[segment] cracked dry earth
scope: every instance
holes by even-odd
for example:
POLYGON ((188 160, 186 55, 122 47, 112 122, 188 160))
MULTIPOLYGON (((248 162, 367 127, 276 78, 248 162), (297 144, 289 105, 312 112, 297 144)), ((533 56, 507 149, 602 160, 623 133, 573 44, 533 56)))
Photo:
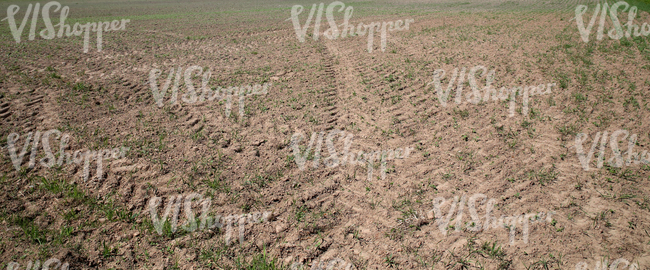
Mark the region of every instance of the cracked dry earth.
MULTIPOLYGON (((372 53, 367 51, 367 35, 328 40, 321 33, 329 27, 323 15, 320 39, 312 39, 313 22, 303 43, 299 41, 290 19, 292 5, 303 4, 302 25, 313 2, 268 1, 139 1, 111 3, 91 0, 78 3, 61 1, 70 7, 71 23, 130 18, 125 30, 103 33, 103 51, 97 51, 91 34, 90 51, 83 54, 83 37, 27 40, 16 43, 5 20, 0 25, 0 142, 3 146, 0 167, 0 269, 56 258, 73 269, 292 269, 316 269, 320 263, 339 259, 358 269, 573 269, 581 262, 593 267, 622 258, 647 270, 650 264, 650 165, 597 166, 598 148, 586 172, 575 150, 578 133, 589 134, 582 147, 588 150, 598 132, 624 130, 637 135, 635 152, 650 151, 650 38, 597 39, 582 42, 574 15, 577 4, 590 5, 584 21, 590 20, 596 2, 576 1, 401 1, 344 2, 354 8, 352 24, 414 19, 408 30, 389 32, 384 52, 376 33, 372 53), (434 71, 445 70, 441 85, 446 89, 454 72, 480 65, 495 71, 494 88, 552 84, 551 93, 531 96, 527 111, 517 95, 512 117, 509 100, 455 103, 456 85, 444 107, 435 88, 434 71), (150 82, 151 69, 162 70, 156 84, 161 88, 171 68, 186 70, 193 65, 210 71, 209 88, 270 84, 267 94, 246 95, 241 116, 239 98, 188 103, 181 99, 188 86, 181 75, 177 104, 171 104, 169 91, 158 107, 150 82), (53 129, 70 136, 65 152, 129 147, 124 157, 104 160, 101 175, 92 161, 85 181, 83 163, 47 167, 37 162, 46 156, 43 147, 26 147, 21 167, 15 170, 8 144, 17 133, 16 150, 20 154, 28 134, 53 129), (244 214, 269 213, 260 223, 221 219, 221 226, 188 231, 182 227, 192 222, 182 204, 175 231, 169 221, 158 232, 150 211, 151 198, 160 197, 159 217, 175 195, 186 198, 195 193, 211 201, 206 209, 196 199, 189 204, 199 226, 202 214, 237 217, 244 214), (380 163, 326 166, 328 135, 338 129, 345 133, 331 137, 341 159, 346 136, 353 135, 350 147, 355 153, 410 148, 409 156, 388 161, 383 178, 380 163), (470 198, 482 195, 474 204, 482 223, 488 207, 495 217, 531 214, 526 236, 523 225, 473 230, 470 198), (299 149, 304 152, 313 133, 324 133, 322 146, 315 142, 302 170, 290 142, 295 133, 303 134, 299 149), (437 198, 445 198, 440 214, 433 210, 437 198), (451 219, 447 227, 435 221, 451 219)), ((640 2, 636 24, 650 23, 647 6, 640 2)), ((57 158, 61 138, 51 135, 50 144, 57 158)), ((28 2, 22 1, 17 19, 21 21, 28 2)), ((622 152, 628 151, 627 139, 618 140, 622 152)), ((198 90, 202 79, 196 74, 191 81, 198 90)), ((472 91, 465 80, 463 96, 472 91)), ((477 76, 481 90, 487 78, 477 76)), ((1 2, 1 11, 15 3, 1 2)), ((611 28, 611 19, 605 20, 605 32, 611 28)), ((614 155, 607 147, 605 161, 614 155)), ((344 14, 335 12, 337 24, 344 14)))

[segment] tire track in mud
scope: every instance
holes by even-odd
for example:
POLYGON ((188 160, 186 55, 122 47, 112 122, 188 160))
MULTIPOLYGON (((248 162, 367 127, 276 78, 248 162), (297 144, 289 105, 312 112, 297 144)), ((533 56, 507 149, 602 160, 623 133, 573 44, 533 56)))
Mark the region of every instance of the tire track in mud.
MULTIPOLYGON (((153 106, 153 99, 147 85, 142 84, 142 77, 131 71, 137 71, 139 66, 144 66, 144 60, 139 53, 124 53, 116 52, 110 49, 106 49, 101 52, 91 52, 87 57, 65 62, 61 69, 56 69, 65 77, 78 79, 65 79, 71 82, 81 83, 91 92, 98 93, 91 99, 102 104, 109 102, 119 109, 126 111, 136 109, 132 107, 153 106), (96 92, 102 88, 105 92, 96 92), (79 78, 79 71, 84 72, 79 78), (136 66, 132 65, 135 60, 136 66), (117 99, 113 98, 118 95, 117 99)), ((127 151, 127 158, 116 160, 103 161, 101 180, 97 180, 97 170, 91 165, 88 181, 82 184, 88 186, 97 191, 96 195, 106 196, 117 189, 122 196, 120 200, 131 208, 141 204, 142 199, 134 196, 140 189, 135 189, 145 182, 136 179, 149 179, 158 173, 147 161, 129 159, 127 151)), ((76 178, 83 178, 83 170, 74 166, 71 173, 76 178)), ((83 117, 75 120, 81 120, 80 124, 90 123, 98 119, 96 117, 83 119, 83 117)), ((85 111, 85 115, 93 115, 97 113, 96 105, 85 111)), ((55 109, 52 113, 56 116, 48 116, 48 118, 59 119, 55 109)), ((50 94, 54 98, 60 94, 56 92, 50 94)), ((64 107, 56 106, 60 112, 64 107)), ((63 91, 75 91, 70 88, 63 91)), ((117 144, 110 147, 119 147, 117 144)), ((80 146, 71 145, 72 148, 80 146)))
MULTIPOLYGON (((386 138, 382 136, 377 136, 376 126, 386 124, 387 116, 395 116, 404 121, 412 116, 403 113, 403 106, 399 104, 392 104, 388 108, 384 102, 390 102, 390 96, 396 92, 382 92, 383 88, 396 89, 397 93, 414 95, 419 89, 411 89, 403 85, 398 85, 396 80, 388 79, 403 76, 398 70, 388 68, 377 61, 368 61, 372 57, 358 52, 358 44, 340 42, 335 44, 336 41, 325 41, 328 50, 339 63, 335 66, 325 65, 326 72, 334 73, 333 77, 338 81, 338 101, 336 105, 340 111, 337 124, 356 136, 352 148, 356 150, 373 151, 392 148, 391 146, 403 147, 401 138, 386 138), (353 125, 352 130, 348 130, 348 125, 354 122, 359 129, 357 133, 353 125), (366 99, 361 99, 364 94, 366 99), (373 108, 379 108, 376 112, 373 108)), ((343 205, 346 210, 354 213, 347 219, 341 220, 327 233, 335 238, 339 244, 349 242, 346 238, 348 233, 347 226, 353 223, 355 227, 366 231, 364 241, 382 241, 384 232, 397 226, 408 226, 396 223, 392 217, 392 208, 379 208, 371 210, 369 202, 379 196, 385 199, 386 197, 394 199, 400 197, 393 194, 365 193, 367 166, 342 167, 331 173, 343 181, 346 175, 357 175, 357 179, 340 184, 346 187, 350 191, 331 195, 325 200, 334 201, 343 205)), ((361 245, 361 249, 371 253, 386 252, 391 249, 385 247, 373 247, 367 249, 366 245, 361 245)), ((378 166, 373 175, 375 179, 379 173, 378 166)))
POLYGON ((336 73, 334 67, 334 57, 325 46, 321 44, 319 48, 322 56, 322 66, 324 67, 325 79, 327 84, 322 92, 319 93, 319 99, 322 99, 325 104, 321 105, 323 110, 321 118, 323 120, 324 130, 330 130, 336 127, 339 113, 337 103, 339 99, 338 87, 336 80, 336 73))
POLYGON ((111 102, 120 101, 132 105, 139 103, 145 106, 150 106, 153 102, 153 98, 149 90, 148 85, 142 83, 148 74, 146 73, 139 73, 140 69, 146 69, 146 59, 143 58, 141 52, 123 53, 116 52, 106 48, 101 54, 94 55, 85 59, 86 66, 84 83, 89 83, 93 89, 104 89, 109 95, 103 96, 111 102), (116 95, 120 96, 115 100, 116 95), (109 64, 105 62, 113 62, 109 64), (135 65, 131 62, 134 61, 135 65))
MULTIPOLYGON (((345 88, 348 82, 340 63, 339 54, 334 44, 330 40, 323 39, 315 44, 315 48, 320 57, 320 64, 323 70, 316 74, 322 88, 315 88, 317 94, 315 98, 315 113, 321 116, 313 130, 327 132, 333 129, 344 129, 341 118, 346 118, 346 112, 340 106, 341 101, 347 94, 345 88)), ((318 258, 332 249, 338 250, 344 241, 339 240, 347 235, 345 224, 349 223, 347 217, 359 214, 352 208, 348 207, 349 203, 344 203, 345 209, 339 210, 333 215, 322 219, 318 219, 314 225, 294 232, 302 242, 317 241, 319 235, 327 235, 326 239, 321 240, 322 244, 315 248, 303 245, 294 245, 282 247, 283 251, 286 255, 298 256, 309 261, 318 258)), ((296 195, 300 204, 306 205, 308 209, 318 210, 327 209, 329 205, 336 205, 341 199, 338 189, 343 185, 342 181, 345 168, 333 169, 326 169, 322 168, 316 171, 314 176, 323 179, 334 178, 339 180, 328 180, 324 186, 313 189, 303 189, 296 195)))
MULTIPOLYGON (((87 73, 90 77, 87 81, 100 84, 106 82, 109 100, 114 95, 119 95, 118 100, 126 112, 149 106, 159 110, 155 105, 148 81, 148 69, 152 67, 145 64, 143 58, 138 55, 133 56, 121 58, 120 62, 109 66, 103 65, 101 57, 97 57, 87 60, 89 69, 87 73), (116 78, 112 81, 101 80, 101 76, 94 76, 103 73, 111 74, 116 78), (135 60, 135 65, 126 63, 135 60)), ((101 181, 95 181, 94 186, 101 190, 99 194, 108 194, 111 190, 118 189, 123 196, 123 202, 128 205, 130 209, 144 209, 146 196, 141 194, 140 190, 145 190, 144 183, 149 180, 157 181, 163 177, 169 169, 161 171, 155 164, 139 158, 134 160, 118 160, 111 163, 110 175, 106 175, 109 170, 104 169, 104 176, 101 181)), ((199 119, 195 115, 201 115, 200 109, 193 106, 172 106, 172 110, 177 113, 183 111, 190 116, 178 122, 177 126, 187 127, 192 131, 198 131, 204 128, 203 124, 197 124, 199 119)), ((174 48, 185 49, 193 49, 201 44, 207 44, 206 41, 187 41, 180 44, 174 44, 174 46, 167 46, 168 51, 174 48)), ((171 65, 178 66, 186 63, 177 63, 173 58, 171 65)), ((168 53, 163 46, 163 53, 168 53)), ((90 177, 95 177, 93 171, 90 177)), ((170 160, 164 160, 165 164, 170 160)))
MULTIPOLYGON (((198 51, 210 54, 222 54, 225 52, 230 53, 240 51, 247 48, 253 50, 261 45, 283 43, 291 38, 292 29, 282 29, 281 28, 259 32, 255 32, 237 33, 236 35, 225 37, 218 37, 195 40, 191 40, 183 39, 179 42, 167 43, 157 46, 156 49, 169 51, 174 50, 178 50, 185 51, 189 50, 194 51, 198 51), (232 40, 237 41, 236 45, 226 44, 232 42, 232 40)), ((228 60, 228 55, 222 59, 224 60, 228 60)), ((174 37, 182 38, 181 34, 174 37)))
MULTIPOLYGON (((12 111, 11 110, 10 103, 3 98, 3 99, 0 99, 0 118, 3 119, 7 119, 10 115, 11 116, 12 111)), ((4 120, 6 121, 8 120, 4 120)))
MULTIPOLYGON (((437 62, 438 57, 431 55, 425 55, 417 60, 434 60, 429 64, 424 65, 427 73, 424 80, 407 80, 406 88, 394 87, 386 94, 380 94, 383 98, 401 95, 401 101, 389 107, 380 114, 382 118, 394 119, 394 125, 404 133, 412 129, 419 131, 412 136, 410 134, 404 137, 411 144, 422 141, 428 144, 433 141, 430 134, 439 132, 448 139, 448 145, 457 145, 472 144, 472 140, 466 142, 457 138, 463 133, 468 133, 469 127, 475 127, 479 134, 491 133, 493 129, 491 124, 481 123, 472 118, 464 121, 468 126, 453 130, 447 129, 456 123, 452 120, 457 110, 468 110, 480 109, 474 105, 466 104, 441 107, 432 84, 427 86, 427 82, 435 69, 439 69, 437 62), (456 133, 455 138, 449 138, 449 133, 456 133), (429 124, 432 120, 436 123, 429 124)), ((415 183, 424 178, 435 178, 444 173, 457 170, 464 162, 458 161, 455 155, 461 148, 453 149, 428 146, 421 151, 429 152, 428 156, 437 157, 432 159, 419 155, 404 161, 400 167, 407 169, 397 175, 401 175, 400 182, 415 183)), ((462 172, 458 176, 466 179, 477 180, 481 179, 478 172, 484 172, 486 177, 505 179, 511 166, 506 167, 498 165, 507 159, 504 157, 497 160, 497 165, 479 164, 470 173, 462 172)), ((370 88, 392 86, 391 82, 385 85, 381 80, 381 75, 386 72, 395 76, 398 82, 407 72, 395 72, 388 68, 368 65, 361 68, 361 72, 368 72, 374 75, 370 82, 370 88)), ((481 137, 480 142, 484 150, 479 150, 479 154, 483 155, 486 150, 496 151, 500 156, 502 152, 498 150, 504 144, 499 140, 487 140, 481 137)), ((487 181, 471 184, 464 181, 461 186, 468 189, 487 191, 487 181)), ((420 56, 412 51, 413 46, 403 46, 397 43, 390 46, 396 46, 396 50, 405 52, 407 57, 420 56)), ((390 198, 396 195, 389 192, 384 195, 390 198)), ((468 91, 469 87, 465 86, 463 95, 468 91)), ((416 48, 422 45, 415 41, 416 48)), ((452 100, 456 95, 451 95, 452 100)), ((460 121, 461 117, 455 116, 460 121)), ((494 194, 494 190, 488 193, 494 194)), ((403 194, 397 194, 398 198, 403 194)), ((433 48, 434 53, 437 48, 433 48)), ((447 82, 442 83, 446 86, 447 82)))
POLYGON ((273 29, 269 29, 265 31, 257 32, 245 31, 247 32, 238 32, 238 33, 234 35, 234 37, 239 38, 246 38, 264 35, 276 35, 277 33, 288 32, 290 33, 294 29, 288 29, 281 26, 277 26, 279 27, 273 29))
MULTIPOLYGON (((124 100, 130 103, 139 104, 143 106, 153 106, 154 104, 152 93, 147 86, 139 82, 135 82, 127 77, 122 77, 120 80, 123 87, 127 88, 127 95, 123 96, 124 100)), ((121 91, 115 91, 118 92, 123 92, 121 91)))
MULTIPOLYGON (((3 102, 0 112, 3 118, 6 121, 23 128, 23 130, 15 131, 24 134, 42 129, 41 124, 45 116, 41 115, 44 110, 44 101, 45 95, 43 94, 46 88, 40 85, 36 87, 31 87, 27 90, 21 93, 19 98, 11 102, 3 102)), ((22 90, 15 88, 9 90, 15 94, 22 90)), ((30 76, 36 76, 35 72, 30 72, 30 76)))
MULTIPOLYGON (((23 85, 26 82, 18 82, 16 85, 8 87, 8 93, 19 97, 13 100, 8 100, 5 96, 5 101, 1 102, 0 107, 0 118, 9 123, 14 123, 14 125, 24 127, 22 131, 15 132, 28 132, 56 127, 61 122, 60 115, 62 108, 58 100, 61 94, 67 91, 60 88, 66 83, 70 84, 71 71, 67 69, 71 62, 42 61, 37 63, 20 64, 18 69, 29 81, 30 86, 23 85)), ((78 62, 74 60, 74 65, 78 62)))
MULTIPOLYGON (((365 143, 369 141, 382 141, 380 148, 385 149, 408 146, 415 147, 418 141, 431 141, 430 132, 422 132, 411 134, 409 130, 442 130, 444 125, 451 121, 444 119, 443 123, 431 125, 418 120, 424 114, 430 117, 438 114, 444 110, 435 106, 435 93, 429 89, 426 80, 420 79, 415 80, 407 78, 407 71, 399 69, 399 65, 395 66, 381 63, 396 63, 393 55, 389 53, 370 55, 351 48, 360 44, 342 44, 343 49, 333 51, 348 51, 337 55, 342 65, 351 67, 345 80, 346 87, 341 96, 345 97, 353 92, 357 94, 350 99, 342 98, 340 106, 345 108, 351 122, 356 120, 364 137, 355 140, 353 148, 377 150, 379 143, 365 143), (386 136, 377 134, 377 126, 387 130, 398 129, 398 134, 386 136), (361 99, 360 95, 365 95, 365 100, 361 99)), ((404 244, 403 240, 392 240, 384 239, 384 234, 395 228, 409 229, 409 224, 423 225, 428 223, 424 218, 425 213, 418 211, 418 219, 407 222, 394 222, 401 215, 397 210, 390 207, 390 200, 399 201, 405 196, 412 196, 413 186, 425 176, 432 176, 443 170, 443 161, 427 159, 413 151, 410 157, 396 164, 397 172, 389 173, 387 179, 372 183, 382 186, 382 182, 397 180, 408 188, 391 191, 363 192, 366 185, 364 181, 352 181, 345 186, 352 191, 337 197, 335 200, 357 215, 354 219, 364 221, 356 224, 361 230, 366 230, 366 236, 370 239, 381 241, 385 240, 397 244, 404 244), (369 209, 371 201, 383 200, 383 206, 372 210, 369 209)), ((396 43, 390 43, 397 50, 406 51, 411 60, 418 55, 410 45, 402 46, 396 43)), ((378 254, 391 251, 389 247, 376 246, 370 249, 362 248, 369 252, 378 254)), ((442 155, 443 151, 435 147, 430 155, 442 155)))

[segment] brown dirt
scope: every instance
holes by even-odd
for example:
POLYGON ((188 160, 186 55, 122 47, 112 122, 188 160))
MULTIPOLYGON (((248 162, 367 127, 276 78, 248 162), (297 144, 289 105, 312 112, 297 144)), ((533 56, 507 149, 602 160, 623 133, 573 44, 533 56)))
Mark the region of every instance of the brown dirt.
MULTIPOLYGON (((626 130, 639 136, 635 152, 650 150, 650 106, 650 38, 581 42, 573 13, 578 2, 496 1, 457 3, 440 1, 344 2, 355 9, 352 23, 364 23, 414 19, 408 31, 390 32, 385 53, 376 34, 373 53, 367 53, 367 36, 299 41, 289 20, 291 5, 302 4, 307 14, 312 3, 245 1, 226 4, 207 1, 109 4, 92 1, 78 4, 61 2, 70 6, 70 19, 90 21, 130 18, 125 31, 104 33, 104 49, 83 54, 81 37, 14 42, 6 24, 0 24, 0 144, 6 146, 9 133, 20 133, 19 151, 28 132, 58 129, 71 135, 68 151, 131 147, 125 158, 106 161, 101 182, 91 169, 91 181, 83 182, 81 165, 15 171, 6 147, 2 152, 0 206, 0 269, 14 260, 24 266, 31 260, 57 258, 76 269, 239 269, 264 252, 285 266, 340 258, 360 269, 546 269, 574 269, 577 262, 588 262, 591 269, 601 258, 624 258, 648 270, 650 241, 650 165, 582 169, 574 147, 576 133, 588 133, 587 148, 596 132, 626 130), (147 202, 154 196, 166 198, 197 193, 212 199, 211 213, 230 215, 267 211, 275 213, 270 221, 246 226, 245 243, 226 246, 224 229, 157 234, 152 225, 147 202), (220 87, 273 83, 268 94, 246 97, 246 117, 240 117, 234 101, 230 117, 225 115, 226 104, 215 101, 191 104, 156 106, 148 81, 151 68, 164 70, 160 83, 170 69, 194 65, 212 69, 211 87, 220 87), (389 162, 389 171, 383 180, 377 167, 369 182, 366 166, 308 167, 302 172, 294 161, 289 139, 298 130, 306 136, 335 128, 355 135, 351 149, 367 151, 415 147, 408 158, 389 162), (432 82, 434 70, 445 69, 448 79, 455 68, 471 68, 480 65, 496 70, 495 88, 558 83, 551 94, 531 97, 531 113, 509 117, 507 101, 455 104, 455 89, 446 108, 440 105, 432 82), (520 227, 511 245, 507 228, 442 234, 429 214, 436 197, 472 196, 478 192, 496 200, 495 217, 554 211, 553 221, 531 223, 529 242, 524 244, 520 227), (502 248, 502 253, 489 253, 491 242, 502 248)), ((641 11, 636 23, 650 22, 650 14, 641 11)), ((471 222, 467 206, 462 222, 471 222)), ((485 212, 485 203, 478 208, 481 218, 485 212)), ((321 31, 329 28, 324 17, 321 31)), ((627 142, 618 143, 625 153, 627 142)), ((328 157, 324 143, 322 158, 328 157)))

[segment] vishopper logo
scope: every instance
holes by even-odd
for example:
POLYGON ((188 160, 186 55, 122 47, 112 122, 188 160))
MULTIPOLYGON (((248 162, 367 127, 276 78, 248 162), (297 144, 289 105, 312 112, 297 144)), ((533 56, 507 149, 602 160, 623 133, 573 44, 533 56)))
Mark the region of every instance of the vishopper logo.
MULTIPOLYGON (((630 6, 627 2, 619 1, 611 6, 609 13, 613 28, 608 31, 607 34, 610 38, 618 40, 624 36, 629 39, 633 34, 636 37, 650 35, 650 25, 645 23, 640 27, 633 23, 639 9, 635 6, 630 7, 630 6), (627 31, 624 32, 618 16, 618 9, 622 6, 624 6, 621 11, 622 12, 628 11, 628 22, 622 26, 627 26, 627 31)), ((607 18, 608 3, 606 1, 602 6, 602 12, 600 3, 596 5, 596 7, 588 25, 585 27, 583 16, 589 8, 585 5, 578 5, 575 10, 575 17, 579 32, 582 39, 585 43, 589 41, 589 37, 591 34, 592 30, 600 11, 600 16, 598 32, 596 37, 599 41, 603 39, 603 32, 606 18, 607 18)))
MULTIPOLYGON (((637 263, 630 264, 630 262, 624 258, 620 258, 614 261, 613 261, 611 265, 608 264, 608 259, 606 258, 602 260, 597 260, 594 270, 607 270, 609 265, 609 270, 618 270, 620 265, 623 267, 619 269, 639 270, 639 267, 637 263), (622 266, 623 263, 626 266, 622 266)), ((576 264, 575 270, 589 270, 589 264, 583 261, 576 264)))
MULTIPOLYGON (((332 168, 348 164, 353 165, 367 163, 368 169, 368 181, 372 180, 374 165, 374 160, 380 160, 381 168, 381 179, 385 179, 387 162, 394 159, 402 159, 408 157, 412 148, 406 146, 406 150, 399 148, 392 150, 383 150, 365 153, 361 150, 355 155, 350 149, 352 144, 353 134, 349 134, 346 136, 344 131, 338 130, 331 130, 327 136, 326 141, 326 145, 329 155, 323 162, 327 167, 332 168), (343 154, 340 160, 334 145, 334 140, 337 135, 340 136, 339 140, 344 139, 343 146, 343 154)), ((317 133, 312 133, 309 143, 305 150, 301 151, 299 144, 305 137, 300 131, 292 135, 290 146, 293 151, 295 161, 301 170, 305 169, 306 160, 313 159, 312 164, 313 168, 318 168, 320 164, 320 159, 322 147, 322 143, 325 132, 319 132, 317 142, 317 133), (316 141, 316 149, 312 151, 313 146, 316 141)))
MULTIPOLYGON (((349 5, 346 9, 344 2, 336 1, 328 5, 326 11, 326 17, 329 24, 330 28, 323 33, 325 37, 331 40, 339 38, 343 39, 348 35, 351 37, 356 35, 361 36, 368 34, 368 44, 367 49, 370 54, 373 50, 374 36, 375 31, 380 31, 381 47, 381 51, 384 52, 387 44, 387 31, 402 31, 409 30, 409 24, 414 22, 414 19, 399 20, 392 22, 374 22, 366 26, 362 22, 357 25, 356 32, 354 25, 350 25, 349 21, 353 13, 353 7, 349 5), (340 7, 338 12, 342 12, 345 9, 343 24, 337 25, 335 21, 333 12, 338 5, 340 7), (342 31, 339 30, 338 26, 342 26, 342 31)), ((291 12, 291 18, 287 19, 292 21, 297 37, 300 42, 304 42, 306 33, 309 27, 316 9, 316 4, 313 5, 305 22, 301 27, 298 16, 303 12, 304 8, 302 5, 293 5, 291 12)), ((314 24, 313 39, 318 40, 321 31, 319 31, 324 7, 324 3, 320 3, 314 24)))
MULTIPOLYGON (((328 260, 317 260, 312 262, 312 266, 309 270, 333 270, 335 269, 354 270, 358 269, 353 264, 339 258, 335 258, 328 260)), ((290 266, 290 270, 307 270, 307 267, 302 264, 304 263, 299 262, 295 262, 290 266)))
MULTIPOLYGON (((111 22, 91 22, 84 24, 75 23, 73 27, 64 23, 69 13, 69 6, 61 7, 60 2, 52 1, 43 5, 41 15, 46 28, 38 32, 42 38, 49 40, 55 37, 62 38, 65 30, 66 37, 84 35, 83 53, 88 53, 90 31, 97 32, 97 50, 101 51, 103 47, 102 44, 103 32, 125 30, 126 24, 131 21, 128 19, 114 20, 111 22), (54 6, 54 12, 60 11, 59 24, 53 25, 50 16, 50 11, 54 6), (54 26, 59 26, 58 34, 55 30, 54 26)), ((33 14, 31 22, 30 32, 28 38, 30 40, 34 40, 40 7, 40 3, 36 3, 35 5, 29 4, 19 27, 17 27, 14 16, 19 12, 20 8, 18 5, 10 5, 7 9, 7 17, 1 20, 8 20, 11 32, 16 43, 20 43, 22 34, 30 14, 33 14)))
POLYGON ((176 104, 182 75, 184 79, 184 84, 187 90, 181 98, 182 102, 192 104, 198 101, 201 102, 207 101, 211 102, 215 100, 226 100, 226 108, 225 113, 227 118, 230 116, 233 94, 238 95, 239 113, 242 118, 244 115, 244 97, 252 95, 264 95, 268 93, 268 88, 273 85, 270 83, 250 85, 243 85, 239 87, 225 87, 227 88, 218 87, 214 90, 208 86, 212 73, 209 69, 204 72, 202 67, 194 65, 189 67, 183 73, 183 68, 178 67, 175 73, 173 66, 169 71, 166 81, 162 84, 160 89, 157 80, 162 74, 161 70, 155 68, 150 71, 149 76, 150 85, 154 99, 159 107, 164 107, 163 100, 171 83, 173 77, 174 83, 171 90, 170 104, 176 104), (197 92, 193 82, 195 72, 197 76, 202 76, 202 81, 200 89, 201 93, 198 97, 197 92))
POLYGON ((55 129, 51 129, 41 135, 41 131, 29 132, 26 137, 21 152, 17 155, 16 144, 20 137, 17 133, 10 133, 7 138, 8 143, 7 147, 10 155, 11 160, 16 171, 21 171, 22 161, 30 146, 30 140, 32 142, 30 151, 30 160, 28 166, 29 169, 33 169, 34 167, 39 146, 39 142, 42 142, 42 146, 46 156, 40 160, 40 164, 44 167, 50 168, 55 165, 62 166, 64 161, 68 164, 75 164, 80 165, 83 160, 84 162, 83 180, 87 182, 89 175, 89 166, 92 159, 96 160, 97 166, 96 176, 98 180, 102 180, 103 170, 103 164, 102 160, 123 158, 129 149, 128 147, 117 148, 93 151, 87 150, 85 153, 81 150, 74 151, 74 154, 66 153, 65 151, 71 136, 55 129), (54 134, 56 139, 60 139, 60 145, 57 159, 52 152, 50 145, 50 138, 54 134), (34 136, 32 141, 32 134, 34 136))
POLYGON ((538 214, 531 214, 508 216, 501 215, 499 219, 492 216, 492 212, 496 203, 495 199, 488 200, 486 207, 485 217, 482 223, 476 208, 476 201, 480 199, 480 203, 484 202, 487 196, 483 194, 477 193, 467 199, 466 194, 461 197, 456 196, 451 200, 448 212, 445 217, 440 207, 447 201, 444 197, 438 197, 433 200, 433 210, 429 211, 428 215, 429 219, 435 218, 436 223, 441 233, 446 236, 450 228, 454 229, 458 233, 464 224, 467 231, 476 232, 485 231, 491 228, 494 229, 505 228, 509 229, 510 240, 510 244, 514 245, 517 224, 522 224, 522 232, 524 243, 527 244, 529 237, 529 222, 535 222, 539 220, 551 222, 554 211, 546 215, 542 212, 538 214), (468 204, 470 216, 473 221, 463 224, 464 206, 468 204), (458 208, 455 225, 449 225, 452 216, 456 210, 458 208))
MULTIPOLYGON (((620 168, 624 165, 629 167, 632 163, 637 164, 650 164, 650 157, 647 150, 643 151, 640 155, 638 152, 633 152, 637 139, 636 133, 630 136, 628 130, 616 130, 611 135, 609 142, 610 147, 613 154, 608 161, 610 166, 620 168), (620 140, 628 139, 627 147, 627 151, 623 154, 619 148, 618 142, 621 135, 625 135, 620 140), (627 158, 623 159, 625 155, 627 158)), ((604 131, 601 136, 601 132, 597 132, 592 142, 589 152, 585 154, 583 143, 590 137, 584 133, 580 133, 576 136, 575 141, 576 154, 584 170, 588 172, 590 168, 589 164, 594 154, 595 149, 600 140, 600 149, 596 164, 597 169, 603 168, 603 163, 605 159, 605 152, 608 136, 608 131, 604 131)))
MULTIPOLYGON (((505 87, 501 87, 498 93, 496 89, 492 86, 495 76, 495 71, 494 69, 488 73, 488 69, 480 64, 470 69, 467 75, 468 82, 472 90, 466 94, 466 101, 476 105, 482 101, 505 101, 509 99, 509 117, 513 117, 515 112, 515 104, 517 93, 522 96, 523 114, 528 116, 529 106, 529 98, 533 96, 550 94, 552 87, 556 85, 555 83, 541 84, 534 86, 519 86, 508 89, 505 87), (482 94, 477 82, 477 74, 480 74, 478 78, 486 76, 486 83, 482 94)), ((428 84, 433 83, 442 106, 446 108, 452 88, 457 80, 456 88, 455 103, 460 105, 463 101, 463 86, 465 82, 466 74, 466 68, 462 67, 459 75, 458 68, 455 68, 448 83, 446 90, 443 90, 441 83, 445 76, 446 72, 442 69, 435 70, 433 81, 428 84)))
MULTIPOLYGON (((61 267, 60 270, 65 270, 69 269, 69 264, 65 262, 62 266, 60 260, 55 258, 50 258, 43 263, 43 268, 41 269, 55 269, 61 267)), ((35 262, 29 261, 26 268, 24 269, 33 269, 35 270, 40 268, 40 262, 41 261, 37 260, 35 262)), ((7 270, 19 270, 20 268, 20 264, 16 262, 12 262, 7 265, 7 270)))
MULTIPOLYGON (((197 193, 193 193, 185 197, 184 206, 184 212, 186 216, 186 223, 180 227, 189 232, 193 232, 197 230, 203 230, 217 228, 222 229, 226 224, 226 233, 225 237, 226 245, 230 245, 232 233, 233 221, 239 226, 239 238, 240 244, 244 242, 245 223, 251 224, 264 222, 270 219, 272 214, 271 212, 258 213, 258 212, 247 214, 223 216, 217 215, 213 217, 209 215, 211 203, 211 198, 203 199, 203 196, 197 193), (197 219, 192 211, 193 203, 195 199, 199 202, 193 204, 201 206, 200 225, 197 226, 197 219)), ((171 196, 167 202, 165 207, 163 216, 159 218, 157 210, 163 200, 159 197, 154 197, 149 200, 149 208, 153 224, 155 229, 158 234, 162 235, 170 214, 173 208, 173 214, 169 229, 172 233, 178 231, 178 218, 182 200, 183 202, 183 194, 176 196, 171 196)))

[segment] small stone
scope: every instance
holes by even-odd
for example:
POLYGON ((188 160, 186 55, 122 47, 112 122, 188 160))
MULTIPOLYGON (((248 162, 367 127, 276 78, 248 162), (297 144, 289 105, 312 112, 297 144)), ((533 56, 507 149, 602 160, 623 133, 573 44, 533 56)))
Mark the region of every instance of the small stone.
POLYGON ((279 224, 277 225, 276 225, 275 229, 276 233, 278 233, 282 232, 286 229, 286 225, 284 224, 279 224))
POLYGON ((230 144, 230 140, 228 139, 226 139, 221 142, 221 147, 224 148, 228 147, 230 144))
POLYGON ((243 148, 242 148, 241 144, 235 144, 233 148, 235 152, 239 153, 242 152, 243 148))
POLYGON ((98 221, 102 223, 106 222, 106 218, 100 218, 98 221))
POLYGON ((429 211, 428 213, 427 211, 427 218, 430 219, 434 219, 434 215, 433 211, 429 211))
POLYGON ((259 146, 265 142, 267 141, 263 139, 261 139, 259 140, 253 141, 251 144, 251 146, 259 146))
POLYGON ((262 250, 264 247, 264 241, 260 239, 259 238, 256 242, 255 240, 255 243, 258 249, 262 250))

